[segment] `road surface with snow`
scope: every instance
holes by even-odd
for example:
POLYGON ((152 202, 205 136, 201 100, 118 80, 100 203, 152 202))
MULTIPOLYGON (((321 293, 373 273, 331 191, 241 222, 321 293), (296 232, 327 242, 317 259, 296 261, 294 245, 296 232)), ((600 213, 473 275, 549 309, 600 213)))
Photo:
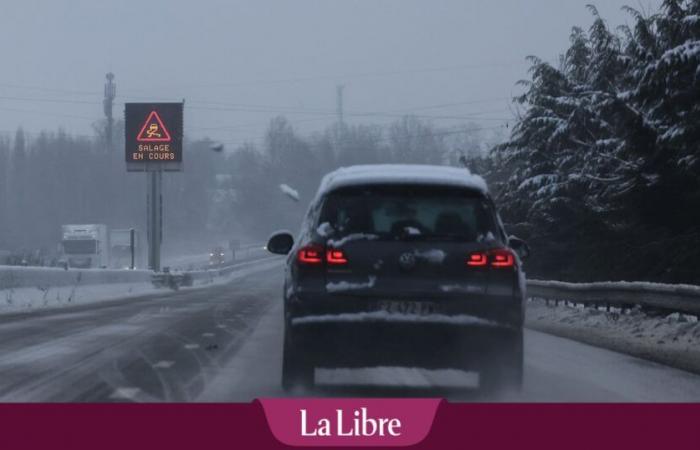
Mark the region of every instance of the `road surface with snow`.
MULTIPOLYGON (((229 283, 196 290, 153 294, 103 303, 0 317, 0 401, 249 401, 256 397, 284 396, 280 384, 282 329, 282 306, 281 301, 282 263, 278 260, 264 260, 239 269, 229 283)), ((317 369, 316 378, 320 386, 312 395, 345 396, 444 396, 452 400, 563 401, 700 401, 700 376, 535 331, 526 331, 526 358, 524 392, 492 399, 481 398, 468 388, 477 383, 475 375, 454 371, 432 371, 390 368, 350 370, 317 369)))

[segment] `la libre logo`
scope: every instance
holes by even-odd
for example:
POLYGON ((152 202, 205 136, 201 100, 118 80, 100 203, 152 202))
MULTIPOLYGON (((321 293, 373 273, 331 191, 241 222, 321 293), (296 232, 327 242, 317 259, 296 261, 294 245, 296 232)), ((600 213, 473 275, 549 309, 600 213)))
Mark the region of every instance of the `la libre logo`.
POLYGON ((336 409, 334 417, 324 417, 316 419, 309 419, 307 409, 300 409, 301 436, 306 437, 328 437, 332 436, 345 437, 370 437, 374 436, 389 437, 397 437, 401 436, 402 430, 402 424, 399 418, 377 418, 369 417, 368 410, 365 406, 361 408, 353 410, 349 418, 342 409, 336 409))

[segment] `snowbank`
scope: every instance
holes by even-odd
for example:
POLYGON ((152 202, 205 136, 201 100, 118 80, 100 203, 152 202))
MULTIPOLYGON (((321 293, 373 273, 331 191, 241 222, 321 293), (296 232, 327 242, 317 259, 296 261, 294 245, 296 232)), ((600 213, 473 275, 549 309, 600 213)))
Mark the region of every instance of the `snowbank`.
MULTIPOLYGON (((544 301, 535 299, 528 301, 526 312, 526 326, 536 330, 606 348, 697 373, 700 373, 700 324, 696 317, 675 313, 664 316, 649 316, 639 308, 622 311, 614 308, 609 312, 603 309, 561 303, 557 306, 547 306, 544 301)), ((637 286, 644 283, 629 283, 637 286)))
POLYGON ((69 286, 25 287, 0 290, 0 314, 34 311, 40 309, 71 306, 99 301, 105 301, 132 297, 165 290, 154 288, 151 282, 140 282, 136 281, 128 283, 98 284, 86 285, 77 284, 69 286))
MULTIPOLYGON (((39 267, 0 266, 0 297, 4 290, 10 289, 29 288, 41 290, 50 288, 79 285, 114 284, 150 282, 152 272, 145 270, 79 269, 70 269, 39 267)), ((201 270, 188 270, 194 279, 209 279, 217 276, 226 275, 235 265, 221 268, 201 270)), ((247 252, 246 259, 258 257, 265 251, 260 246, 247 252)))
POLYGON ((562 288, 574 290, 582 290, 601 289, 623 291, 638 291, 642 290, 673 293, 686 293, 690 295, 696 295, 700 296, 700 286, 683 284, 667 284, 648 282, 611 281, 587 283, 573 283, 556 281, 532 280, 528 279, 528 285, 544 287, 562 288))
MULTIPOLYGON (((73 283, 48 285, 47 282, 52 277, 45 277, 47 273, 54 275, 54 269, 26 268, 19 268, 25 277, 31 272, 37 277, 27 286, 18 286, 0 289, 0 314, 18 313, 86 304, 126 299, 143 295, 160 293, 167 295, 173 291, 154 287, 150 280, 151 273, 144 271, 114 271, 82 270, 83 278, 80 282, 76 281, 78 271, 60 271, 68 274, 65 280, 58 277, 55 281, 61 283, 67 280, 73 283), (118 272, 131 273, 131 279, 126 281, 120 280, 124 274, 104 274, 101 278, 92 272, 118 272), (96 283, 88 283, 84 280, 99 281, 96 283)), ((280 258, 271 257, 242 263, 219 271, 201 271, 193 273, 194 286, 181 288, 181 290, 196 289, 229 282, 258 270, 262 270, 280 263, 280 258)))
POLYGON ((69 286, 77 284, 83 285, 145 282, 150 280, 151 271, 135 270, 73 269, 66 270, 59 268, 31 267, 0 266, 0 290, 30 287, 39 289, 49 287, 69 286))

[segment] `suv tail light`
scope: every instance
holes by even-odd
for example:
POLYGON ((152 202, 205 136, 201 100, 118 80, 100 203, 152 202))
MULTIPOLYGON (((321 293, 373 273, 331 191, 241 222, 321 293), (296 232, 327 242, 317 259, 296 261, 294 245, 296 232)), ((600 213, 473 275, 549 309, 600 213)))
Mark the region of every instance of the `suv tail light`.
POLYGON ((348 260, 343 250, 337 249, 326 249, 322 246, 313 244, 305 246, 298 250, 297 257, 299 262, 305 265, 321 265, 325 262, 329 265, 338 266, 347 264, 348 260))
POLYGON ((473 267, 485 267, 488 263, 488 255, 484 252, 475 252, 470 254, 467 261, 467 265, 473 267))
POLYGON ((298 250, 297 257, 298 261, 303 264, 310 265, 319 265, 323 263, 323 259, 324 249, 319 246, 309 245, 302 248, 298 250))
POLYGON ((495 250, 475 252, 469 254, 467 261, 467 265, 471 267, 484 267, 488 266, 499 269, 506 268, 511 268, 515 266, 515 258, 512 252, 506 249, 493 249, 495 250))
POLYGON ((515 264, 515 260, 514 256, 512 252, 506 249, 497 249, 490 252, 490 263, 492 267, 497 268, 512 268, 515 264))
POLYGON ((343 251, 338 249, 328 249, 326 253, 326 260, 328 264, 333 265, 342 265, 347 264, 348 261, 343 251))

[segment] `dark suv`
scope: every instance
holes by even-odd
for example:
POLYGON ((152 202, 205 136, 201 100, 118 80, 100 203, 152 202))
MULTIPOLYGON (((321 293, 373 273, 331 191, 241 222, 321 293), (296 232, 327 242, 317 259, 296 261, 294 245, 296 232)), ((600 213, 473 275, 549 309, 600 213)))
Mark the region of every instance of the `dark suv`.
POLYGON ((275 254, 288 254, 284 289, 285 327, 282 383, 284 388, 314 385, 314 367, 351 367, 404 366, 434 369, 453 368, 479 372, 480 388, 520 387, 522 381, 524 282, 521 261, 528 251, 524 241, 506 235, 483 179, 464 169, 431 166, 377 165, 343 168, 326 176, 310 206, 297 241, 287 232, 274 233, 266 248, 275 254))

